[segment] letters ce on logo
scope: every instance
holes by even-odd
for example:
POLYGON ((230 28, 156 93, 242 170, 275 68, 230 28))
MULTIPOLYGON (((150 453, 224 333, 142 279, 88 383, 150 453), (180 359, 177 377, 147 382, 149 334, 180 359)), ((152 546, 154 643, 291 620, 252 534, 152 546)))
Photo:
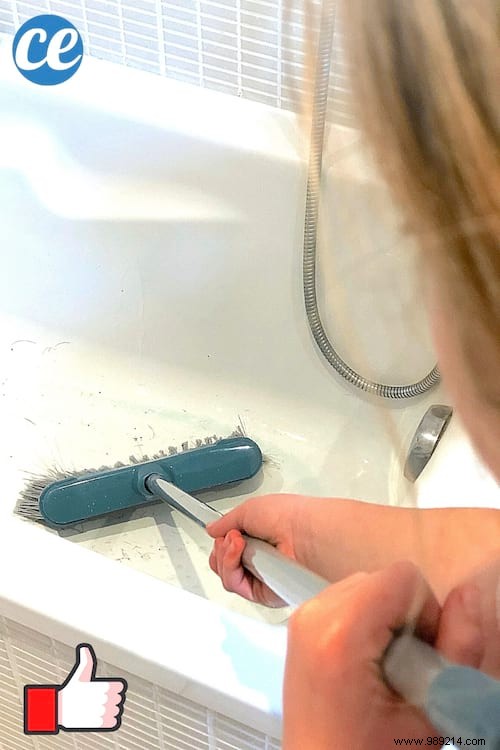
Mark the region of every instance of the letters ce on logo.
POLYGON ((41 85, 53 85, 62 83, 70 78, 78 69, 81 63, 83 55, 83 42, 80 34, 73 24, 60 16, 52 14, 47 14, 34 17, 22 25, 15 35, 12 49, 14 61, 18 69, 23 76, 33 83, 41 85))

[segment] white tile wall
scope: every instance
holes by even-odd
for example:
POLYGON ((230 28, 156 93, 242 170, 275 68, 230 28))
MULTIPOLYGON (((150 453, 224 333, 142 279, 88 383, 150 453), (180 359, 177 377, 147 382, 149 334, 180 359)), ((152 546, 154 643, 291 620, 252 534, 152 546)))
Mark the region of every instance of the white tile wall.
POLYGON ((244 725, 208 710, 204 707, 145 681, 116 667, 99 662, 97 676, 120 677, 128 680, 128 688, 122 725, 118 732, 110 734, 74 734, 61 732, 56 736, 25 736, 23 732, 23 689, 26 684, 62 684, 74 664, 75 650, 6 618, 0 617, 0 750, 279 750, 280 744, 277 740, 259 733, 244 725))
MULTIPOLYGON (((139 68, 201 86, 292 110, 298 109, 303 91, 308 85, 304 33, 314 40, 317 31, 320 0, 0 0, 0 32, 12 33, 26 20, 40 13, 51 12, 59 14, 73 22, 83 35, 86 50, 90 55, 139 68)), ((330 119, 345 124, 351 124, 346 68, 341 51, 341 35, 337 25, 334 42, 330 97, 330 119)))

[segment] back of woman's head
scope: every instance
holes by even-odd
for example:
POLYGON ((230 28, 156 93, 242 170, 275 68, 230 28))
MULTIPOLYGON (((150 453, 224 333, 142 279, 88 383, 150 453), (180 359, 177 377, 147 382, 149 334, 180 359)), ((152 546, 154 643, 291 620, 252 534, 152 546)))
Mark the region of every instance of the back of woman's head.
POLYGON ((461 348, 479 390, 492 402, 500 408, 500 373, 497 369, 492 391, 491 372, 486 377, 476 342, 497 351, 500 368, 500 7, 499 0, 344 0, 344 20, 347 51, 352 70, 352 84, 360 122, 380 168, 422 250, 422 261, 450 309, 454 309, 461 348))

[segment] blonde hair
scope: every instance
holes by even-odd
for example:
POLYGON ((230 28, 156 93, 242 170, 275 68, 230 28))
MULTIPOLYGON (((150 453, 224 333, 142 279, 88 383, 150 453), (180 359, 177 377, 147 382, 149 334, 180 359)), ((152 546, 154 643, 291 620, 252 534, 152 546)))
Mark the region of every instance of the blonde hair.
POLYGON ((352 85, 360 123, 382 173, 421 247, 424 266, 434 277, 458 317, 456 322, 464 355, 481 392, 482 372, 474 354, 475 342, 479 339, 497 350, 500 358, 500 3, 496 0, 344 0, 343 17, 347 51, 352 73, 352 85))

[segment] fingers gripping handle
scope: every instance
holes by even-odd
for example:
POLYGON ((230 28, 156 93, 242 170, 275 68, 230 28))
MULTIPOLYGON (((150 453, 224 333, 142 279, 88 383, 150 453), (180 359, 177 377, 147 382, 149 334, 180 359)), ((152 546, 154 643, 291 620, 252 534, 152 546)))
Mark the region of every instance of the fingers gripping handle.
MULTIPOLYGON (((463 745, 468 738, 473 745, 475 740, 485 740, 481 745, 486 750, 500 750, 500 682, 492 679, 477 670, 451 664, 426 643, 408 634, 403 634, 393 639, 383 661, 383 672, 390 686, 410 703, 422 709, 435 727, 446 737, 462 737, 463 745)), ((329 582, 284 556, 268 543, 245 536, 246 546, 243 555, 243 563, 246 568, 266 584, 287 603, 297 606, 316 595, 328 586, 329 582)))
POLYGON ((329 585, 326 580, 281 554, 276 548, 267 542, 243 535, 246 543, 242 558, 243 566, 273 590, 278 596, 290 605, 297 606, 316 595, 329 585))
MULTIPOLYGON (((282 554, 272 545, 264 541, 243 534, 246 544, 242 558, 244 567, 271 588, 279 596, 290 605, 297 606, 311 598, 328 586, 328 582, 282 554)), ((203 527, 212 521, 220 519, 220 513, 156 474, 152 474, 145 479, 146 486, 151 493, 161 498, 203 527)))
MULTIPOLYGON (((410 703, 424 710, 430 721, 444 736, 483 739, 487 742, 480 745, 487 750, 500 750, 500 683, 475 670, 450 664, 436 651, 427 644, 408 634, 403 634, 393 639, 383 659, 383 671, 390 686, 410 703)), ((298 606, 327 588, 331 583, 281 554, 269 543, 244 535, 246 543, 242 558, 245 568, 267 585, 289 605, 298 606)), ((151 491, 203 526, 220 517, 219 513, 158 476, 151 475, 146 482, 151 491)))
MULTIPOLYGON (((245 568, 266 584, 287 603, 296 606, 315 595, 328 586, 328 582, 280 553, 267 542, 243 535, 246 543, 242 558, 245 568)), ((202 526, 220 518, 221 514, 158 475, 152 474, 146 480, 146 485, 152 493, 161 498, 202 526)))

